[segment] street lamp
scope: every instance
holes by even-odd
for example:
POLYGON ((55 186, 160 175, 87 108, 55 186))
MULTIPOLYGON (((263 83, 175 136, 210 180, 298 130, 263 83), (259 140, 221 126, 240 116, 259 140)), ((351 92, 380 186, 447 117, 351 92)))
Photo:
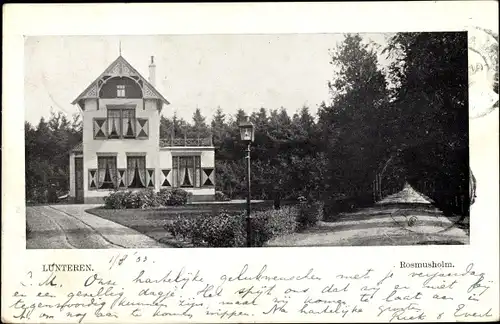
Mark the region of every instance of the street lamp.
POLYGON ((248 145, 246 150, 247 154, 246 158, 247 162, 247 178, 246 176, 247 184, 247 211, 246 220, 247 242, 247 247, 252 247, 251 232, 252 231, 251 224, 251 184, 250 177, 251 179, 250 156, 250 150, 251 144, 254 139, 254 125, 247 120, 242 122, 239 124, 241 140, 248 145))

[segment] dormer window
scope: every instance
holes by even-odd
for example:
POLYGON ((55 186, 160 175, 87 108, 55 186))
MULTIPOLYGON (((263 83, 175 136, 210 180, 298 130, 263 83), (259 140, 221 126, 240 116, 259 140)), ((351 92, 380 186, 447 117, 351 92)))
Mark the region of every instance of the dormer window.
POLYGON ((122 98, 126 97, 125 89, 125 85, 119 85, 121 84, 117 85, 117 97, 122 98))

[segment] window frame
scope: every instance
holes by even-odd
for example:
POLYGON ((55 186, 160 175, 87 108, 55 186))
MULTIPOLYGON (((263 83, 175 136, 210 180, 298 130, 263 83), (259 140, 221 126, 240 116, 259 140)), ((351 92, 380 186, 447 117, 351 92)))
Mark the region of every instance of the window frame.
POLYGON ((201 181, 202 177, 201 172, 201 155, 173 155, 172 158, 172 170, 171 168, 172 176, 172 180, 171 187, 178 188, 188 188, 199 189, 203 187, 201 181), (186 163, 186 169, 190 168, 193 172, 193 181, 194 183, 190 186, 182 185, 183 181, 184 180, 180 174, 181 160, 186 160, 188 159, 192 159, 192 166, 190 163, 186 163))
POLYGON ((106 110, 107 108, 106 116, 107 130, 106 128, 107 134, 107 139, 137 139, 137 122, 136 105, 107 105, 106 110), (111 121, 110 117, 110 112, 119 112, 119 116, 111 117, 114 119, 118 119, 119 130, 117 131, 119 136, 112 136, 109 128, 112 127, 111 121), (128 118, 132 120, 133 135, 128 135, 124 134, 125 131, 123 125, 125 118, 128 118), (125 117, 124 112, 133 112, 132 117, 125 117))
POLYGON ((148 188, 147 177, 147 164, 146 155, 142 154, 132 154, 128 153, 126 156, 126 176, 127 182, 125 188, 130 189, 136 189, 134 190, 141 189, 146 189, 148 188), (144 178, 145 183, 143 187, 130 187, 129 182, 129 167, 128 169, 129 163, 129 159, 143 159, 144 165, 144 174, 145 180, 144 178))
MULTIPOLYGON (((117 156, 115 155, 98 155, 97 158, 97 164, 96 185, 96 189, 94 190, 100 190, 105 191, 114 190, 118 188, 118 184, 117 181, 118 177, 117 174, 118 170, 117 163, 117 156), (113 186, 112 188, 102 188, 102 186, 105 182, 103 180, 103 183, 100 188, 99 184, 99 180, 100 174, 103 170, 100 166, 100 165, 99 161, 103 159, 109 159, 113 160, 114 166, 115 175, 115 179, 112 179, 111 182, 113 186)), ((105 168, 104 171, 105 173, 105 168)))
POLYGON ((116 97, 119 98, 126 98, 126 85, 124 84, 117 84, 116 87, 117 94, 116 97))

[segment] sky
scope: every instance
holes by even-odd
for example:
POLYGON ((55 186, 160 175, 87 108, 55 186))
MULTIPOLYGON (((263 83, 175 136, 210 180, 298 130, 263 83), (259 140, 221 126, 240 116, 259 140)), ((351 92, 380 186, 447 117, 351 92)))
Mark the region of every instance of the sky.
MULTIPOLYGON (((291 115, 305 105, 315 114, 320 103, 329 100, 328 80, 332 80, 333 72, 329 53, 343 38, 343 34, 263 34, 259 35, 181 35, 149 36, 35 36, 25 37, 25 119, 31 123, 37 124, 41 117, 49 117, 51 111, 61 111, 69 116, 80 112, 79 107, 71 105, 72 101, 118 57, 121 44, 121 55, 147 79, 149 74, 150 57, 154 55, 156 67, 156 88, 171 104, 163 107, 162 114, 170 118, 174 113, 190 122, 197 107, 209 122, 219 105, 226 115, 234 115, 240 108, 249 114, 263 107, 267 109, 278 109, 283 106, 291 115)), ((386 34, 363 34, 364 41, 376 43, 382 48, 386 45, 386 34)), ((385 56, 379 55, 381 67, 386 66, 385 56)))

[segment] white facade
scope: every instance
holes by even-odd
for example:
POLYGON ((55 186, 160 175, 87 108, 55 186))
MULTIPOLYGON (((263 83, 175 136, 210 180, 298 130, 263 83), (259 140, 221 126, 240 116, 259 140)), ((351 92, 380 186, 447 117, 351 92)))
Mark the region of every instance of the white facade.
POLYGON ((161 189, 179 187, 193 193, 193 200, 213 200, 215 192, 215 175, 214 148, 209 141, 169 141, 165 145, 160 144, 160 113, 163 106, 170 103, 153 88, 155 69, 153 58, 150 67, 150 83, 146 80, 121 56, 73 102, 83 110, 83 140, 81 145, 70 154, 70 195, 78 202, 99 202, 112 191, 117 190, 151 188, 157 191, 161 189))

